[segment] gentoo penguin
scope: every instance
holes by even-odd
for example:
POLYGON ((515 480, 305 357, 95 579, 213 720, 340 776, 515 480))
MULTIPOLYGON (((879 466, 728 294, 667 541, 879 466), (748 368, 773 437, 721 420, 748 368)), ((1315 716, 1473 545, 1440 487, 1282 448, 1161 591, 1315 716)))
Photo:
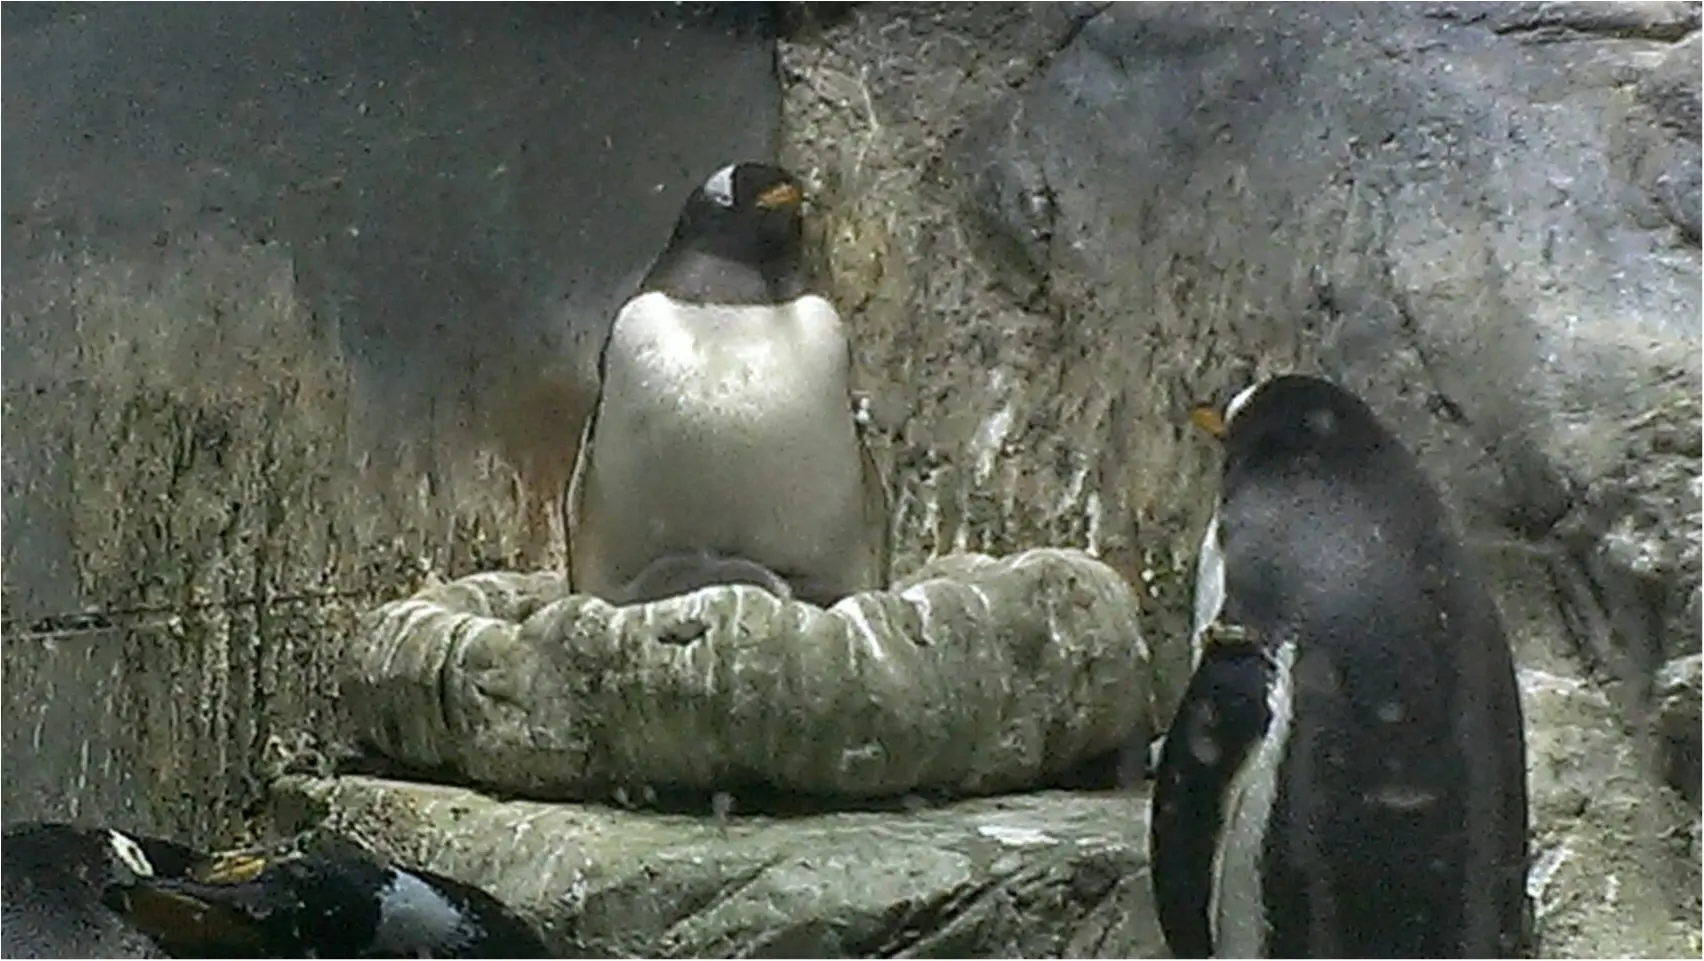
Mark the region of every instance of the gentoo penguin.
POLYGON ((717 171, 688 196, 668 243, 614 319, 599 360, 600 393, 584 433, 565 508, 571 588, 619 604, 638 603, 712 584, 734 582, 785 588, 797 598, 824 607, 854 592, 885 587, 889 573, 887 489, 855 423, 850 344, 836 309, 812 288, 803 250, 801 185, 785 170, 762 163, 737 163, 717 171))
POLYGON ((127 834, 113 830, 44 822, 30 822, 7 826, 0 841, 0 943, 4 957, 89 957, 162 958, 170 955, 105 902, 110 893, 157 874, 183 872, 196 857, 192 849, 167 841, 127 834))
POLYGON ((1224 411, 1198 406, 1191 418, 1224 444, 1222 491, 1197 589, 1199 661, 1163 746, 1151 802, 1151 872, 1163 934, 1178 957, 1508 957, 1531 948, 1527 896, 1528 820, 1522 716, 1512 658, 1496 608, 1453 532, 1442 500, 1413 457, 1358 397, 1325 379, 1287 374, 1238 394, 1224 411))
POLYGON ((235 956, 401 958, 545 957, 548 952, 534 930, 491 895, 477 888, 428 871, 400 869, 367 856, 306 854, 277 857, 238 854, 215 859, 189 877, 146 879, 124 892, 121 907, 129 919, 175 957, 230 957, 235 956))

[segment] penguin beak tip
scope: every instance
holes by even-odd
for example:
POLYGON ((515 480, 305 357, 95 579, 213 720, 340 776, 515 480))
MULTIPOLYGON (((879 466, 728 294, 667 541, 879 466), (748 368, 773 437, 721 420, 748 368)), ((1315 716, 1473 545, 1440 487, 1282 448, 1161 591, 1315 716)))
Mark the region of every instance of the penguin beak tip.
POLYGON ((1189 420, 1197 428, 1216 439, 1222 440, 1226 432, 1226 425, 1222 414, 1216 405, 1209 403, 1197 403, 1191 407, 1189 414, 1189 420))
POLYGON ((768 189, 756 198, 757 207, 768 210, 776 210, 796 208, 801 205, 803 198, 802 190, 794 183, 782 183, 768 189))

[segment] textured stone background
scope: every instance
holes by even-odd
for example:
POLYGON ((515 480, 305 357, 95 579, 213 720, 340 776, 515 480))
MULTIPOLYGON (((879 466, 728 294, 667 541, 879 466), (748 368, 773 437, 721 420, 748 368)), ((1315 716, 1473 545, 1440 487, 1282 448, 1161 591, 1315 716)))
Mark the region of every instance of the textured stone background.
POLYGON ((611 301, 672 225, 680 189, 733 157, 774 153, 779 99, 766 10, 686 4, 481 9, 294 5, 206 8, 40 4, 5 7, 4 293, 5 481, 5 818, 76 815, 206 841, 230 836, 261 797, 275 746, 331 733, 330 656, 362 610, 412 589, 425 572, 544 566, 553 531, 544 515, 571 463, 594 341, 611 301))
MULTIPOLYGON (((936 553, 1050 544, 1091 548, 1149 594, 1143 627, 1173 689, 1181 684, 1188 570, 1211 495, 1212 450, 1181 427, 1186 402, 1288 365, 1327 371, 1361 390, 1422 454, 1490 565, 1526 671, 1545 951, 1574 956, 1697 952, 1700 579, 1699 7, 1695 4, 1103 5, 806 5, 777 49, 762 22, 672 6, 596 14, 391 8, 6 8, 4 205, 5 585, 5 818, 76 815, 212 844, 244 831, 272 773, 336 732, 330 655, 360 610, 440 574, 542 565, 553 550, 543 514, 587 393, 585 349, 615 292, 665 232, 679 189, 730 157, 775 152, 812 182, 829 275, 856 335, 861 385, 876 397, 878 453, 894 472, 900 574, 936 553)), ((923 951, 907 926, 936 932, 953 951, 1150 952, 1152 927, 1078 909, 1142 914, 1140 804, 1125 825, 1095 825, 1070 858, 982 862, 976 810, 937 814, 929 845, 903 839, 840 858, 793 852, 764 862, 796 899, 714 912, 755 876, 731 860, 673 917, 656 916, 620 950, 724 953, 765 944, 923 951), (919 904, 844 879, 946 848, 960 856, 919 904), (845 889, 885 928, 853 940, 810 917, 842 909, 799 894, 845 889), (1045 943, 1012 940, 1011 914, 1036 920, 1045 943), (774 942, 782 903, 799 940, 774 942)), ((468 877, 572 880, 490 840, 536 812, 488 811, 492 834, 421 837, 407 786, 306 784, 285 792, 373 830, 387 849, 468 877)), ((664 864, 705 864, 695 822, 650 839, 664 864)), ((595 918, 555 917, 559 944, 611 946, 595 918)), ((615 880, 610 912, 655 902, 644 872, 615 880)), ((543 815, 603 829, 593 809, 543 815)), ((537 887, 504 892, 535 906, 549 894, 537 887)))

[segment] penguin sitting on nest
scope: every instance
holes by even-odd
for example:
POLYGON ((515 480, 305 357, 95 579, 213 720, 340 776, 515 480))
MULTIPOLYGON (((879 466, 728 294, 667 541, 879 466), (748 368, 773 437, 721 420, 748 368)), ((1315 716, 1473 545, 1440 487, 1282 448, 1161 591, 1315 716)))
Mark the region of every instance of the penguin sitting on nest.
POLYGON ((885 483, 858 431, 850 382, 852 359, 847 333, 833 304, 813 291, 803 245, 802 188, 788 171, 763 163, 737 163, 718 170, 688 196, 668 243, 612 323, 599 363, 600 393, 584 432, 565 507, 571 588, 619 604, 643 603, 713 584, 747 583, 824 607, 858 591, 888 586, 888 503, 885 483))
POLYGON ((1151 810, 1151 871, 1163 935, 1177 957, 1509 957, 1529 951, 1530 919, 1524 885, 1528 854, 1528 820, 1522 714, 1510 648, 1483 579, 1464 556, 1439 495, 1412 456, 1359 398, 1326 380, 1291 374, 1243 390, 1224 410, 1197 406, 1191 418, 1224 444, 1222 489, 1197 587, 1197 618, 1205 618, 1196 668, 1161 751, 1151 810))

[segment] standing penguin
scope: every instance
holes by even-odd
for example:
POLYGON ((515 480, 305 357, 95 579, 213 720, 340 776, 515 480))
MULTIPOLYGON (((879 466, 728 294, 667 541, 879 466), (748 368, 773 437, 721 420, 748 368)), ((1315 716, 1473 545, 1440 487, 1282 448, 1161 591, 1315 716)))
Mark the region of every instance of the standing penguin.
POLYGON ((828 300, 811 291, 803 250, 802 189, 787 171, 761 163, 738 163, 719 170, 689 195, 666 247, 614 319, 599 361, 600 393, 584 432, 565 507, 571 588, 618 604, 639 603, 717 583, 751 583, 825 607, 857 591, 886 587, 888 572, 888 504, 885 484, 856 427, 850 383, 851 348, 839 316, 828 300))
POLYGON ((1529 951, 1530 921, 1524 883, 1529 852, 1522 715, 1512 658, 1496 608, 1453 533, 1443 502, 1412 456, 1359 398, 1328 381, 1293 374, 1265 381, 1239 395, 1224 410, 1196 407, 1194 423, 1222 439, 1225 457, 1220 505, 1208 532, 1197 590, 1198 664, 1163 746, 1151 804, 1151 869, 1162 932, 1178 957, 1508 957, 1529 951))

